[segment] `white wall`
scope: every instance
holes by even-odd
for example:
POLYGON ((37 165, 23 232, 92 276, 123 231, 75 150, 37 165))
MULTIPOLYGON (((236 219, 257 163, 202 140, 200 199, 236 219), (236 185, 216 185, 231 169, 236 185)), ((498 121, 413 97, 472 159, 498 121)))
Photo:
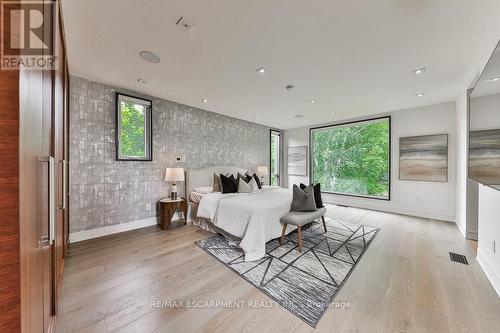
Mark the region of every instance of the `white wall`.
MULTIPOLYGON (((392 118, 392 151, 391 200, 387 201, 328 194, 323 194, 323 201, 331 203, 391 212, 450 221, 455 221, 456 213, 456 130, 456 116, 455 103, 451 102, 419 108, 404 110, 388 113, 392 118), (448 165, 448 183, 404 181, 399 180, 399 137, 434 134, 445 134, 449 134, 448 165)), ((308 145, 309 139, 309 127, 285 131, 285 156, 288 147, 293 146, 308 145)), ((290 188, 295 183, 304 182, 309 183, 309 177, 288 177, 285 173, 285 182, 290 188)), ((308 165, 308 176, 310 171, 308 165)), ((287 162, 285 157, 285 167, 287 162)))
POLYGON ((468 104, 468 94, 465 90, 456 100, 457 125, 457 206, 456 221, 459 229, 465 238, 476 240, 478 239, 478 184, 468 178, 468 133, 469 129, 468 104))
POLYGON ((466 235, 466 207, 467 175, 467 165, 468 125, 467 92, 463 92, 456 101, 457 127, 457 203, 456 222, 458 227, 464 236, 466 235))
POLYGON ((477 259, 496 291, 500 296, 500 258, 499 254, 500 226, 500 192, 489 187, 481 185, 479 187, 479 233, 478 252, 477 259), (494 249, 494 241, 496 245, 494 249))
MULTIPOLYGON (((493 247, 493 241, 497 244, 500 239, 500 191, 491 188, 483 185, 479 185, 478 216, 478 260, 485 273, 500 296, 500 257, 493 247)), ((477 130, 496 129, 500 128, 500 115, 498 110, 500 105, 500 94, 496 94, 471 99, 471 119, 470 124, 471 130, 477 130)))
POLYGON ((499 110, 500 102, 500 94, 493 94, 495 95, 490 95, 473 98, 472 97, 470 102, 471 114, 470 124, 471 130, 479 130, 498 129, 500 126, 500 114, 499 110))

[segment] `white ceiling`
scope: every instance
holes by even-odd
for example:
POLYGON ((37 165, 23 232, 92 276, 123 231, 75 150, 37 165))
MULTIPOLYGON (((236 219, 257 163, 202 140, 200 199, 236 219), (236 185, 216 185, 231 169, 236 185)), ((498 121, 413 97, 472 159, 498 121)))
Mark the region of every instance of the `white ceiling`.
POLYGON ((500 0, 359 0, 355 1, 325 0, 147 0, 62 0, 71 75, 81 76, 227 115, 283 129, 312 125, 335 120, 420 106, 455 100, 489 56, 500 37, 500 0), (142 50, 151 50, 161 57, 161 64, 148 64, 137 55, 142 50), (175 26, 181 15, 196 23, 189 33, 175 26), (411 70, 427 66, 427 73, 417 76, 411 70), (255 71, 262 66, 270 71, 262 76, 255 71), (289 93, 284 87, 291 83, 296 87, 289 93), (295 114, 304 114, 304 119, 294 119, 295 114), (147 81, 144 85, 137 82, 139 77, 147 81), (415 97, 420 92, 426 93, 423 97, 415 97), (317 103, 309 103, 309 99, 317 99, 317 103))

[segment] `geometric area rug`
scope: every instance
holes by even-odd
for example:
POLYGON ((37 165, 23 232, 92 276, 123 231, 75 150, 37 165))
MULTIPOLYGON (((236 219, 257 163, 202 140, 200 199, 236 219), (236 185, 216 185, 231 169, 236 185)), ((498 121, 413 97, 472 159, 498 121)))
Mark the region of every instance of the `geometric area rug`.
POLYGON ((266 257, 252 262, 244 262, 244 253, 238 246, 232 245, 221 235, 216 235, 194 242, 201 248, 289 311, 314 328, 317 323, 353 270, 379 230, 376 228, 332 219, 327 221, 327 233, 325 233, 321 223, 315 222, 308 228, 302 231, 303 244, 301 253, 297 248, 297 232, 293 231, 285 237, 284 244, 280 245, 278 239, 271 240, 266 245, 266 257))

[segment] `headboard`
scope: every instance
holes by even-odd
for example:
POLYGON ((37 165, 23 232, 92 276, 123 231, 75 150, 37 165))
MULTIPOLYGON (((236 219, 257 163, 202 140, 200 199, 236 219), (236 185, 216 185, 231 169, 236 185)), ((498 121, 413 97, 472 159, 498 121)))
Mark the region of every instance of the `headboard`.
POLYGON ((248 171, 248 169, 231 166, 214 166, 216 167, 211 167, 188 171, 186 173, 186 196, 187 198, 194 188, 201 187, 211 187, 213 184, 213 173, 222 174, 230 173, 236 175, 238 171, 243 174, 248 171))

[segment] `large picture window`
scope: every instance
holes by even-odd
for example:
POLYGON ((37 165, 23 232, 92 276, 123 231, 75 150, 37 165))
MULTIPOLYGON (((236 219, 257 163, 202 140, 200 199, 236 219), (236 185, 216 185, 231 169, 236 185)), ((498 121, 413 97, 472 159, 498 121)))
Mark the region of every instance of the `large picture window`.
POLYGON ((152 124, 152 105, 151 101, 122 94, 117 93, 116 114, 117 125, 116 134, 116 160, 139 161, 152 161, 152 136, 151 132, 152 124))
POLYGON ((311 177, 314 183, 321 183, 322 192, 366 197, 390 200, 390 117, 380 118, 311 129, 310 134, 312 173, 311 177))

